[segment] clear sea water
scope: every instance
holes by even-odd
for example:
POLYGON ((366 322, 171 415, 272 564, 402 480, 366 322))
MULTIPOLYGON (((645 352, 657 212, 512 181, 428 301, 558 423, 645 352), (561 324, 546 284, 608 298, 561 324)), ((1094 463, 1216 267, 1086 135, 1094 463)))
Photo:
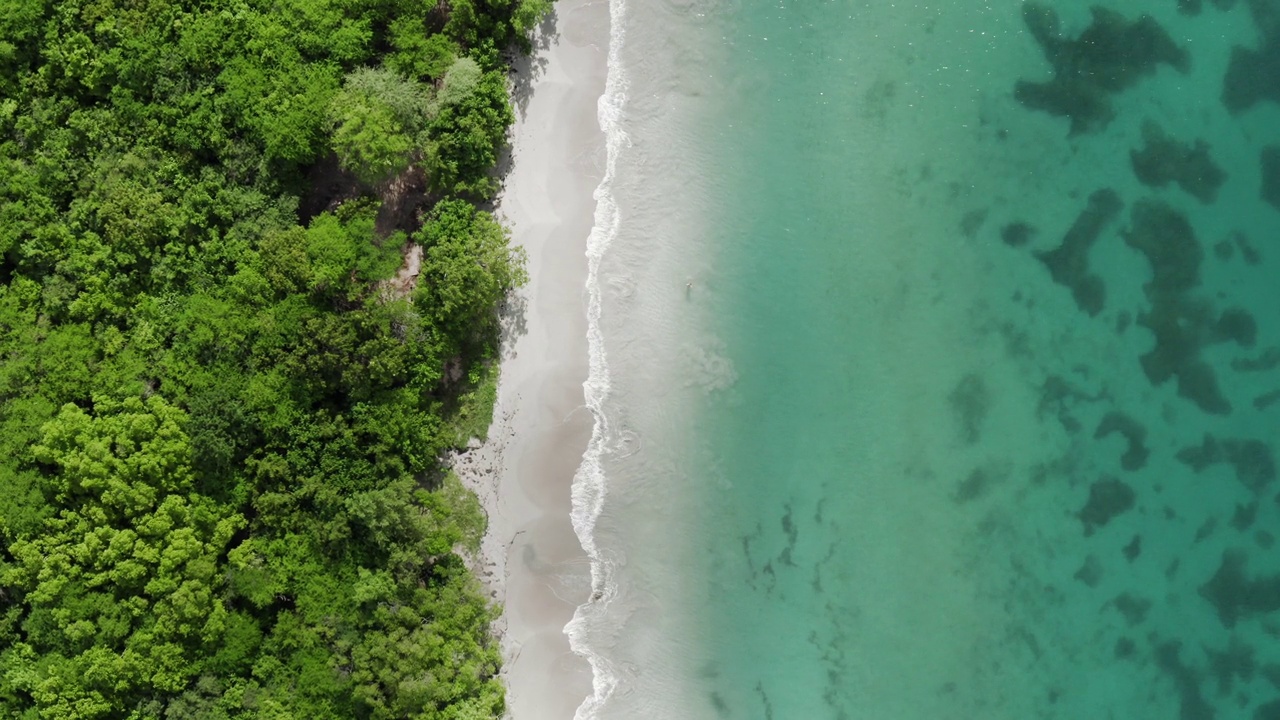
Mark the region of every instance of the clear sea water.
POLYGON ((1280 442, 1280 10, 1278 0, 1100 0, 1097 9, 1075 3, 804 0, 615 0, 609 91, 600 107, 611 150, 592 242, 593 368, 588 397, 597 414, 596 437, 577 481, 576 526, 595 559, 596 595, 569 628, 576 649, 594 660, 597 692, 578 713, 583 718, 935 720, 1000 719, 1280 719, 1280 492, 1274 457, 1280 442))

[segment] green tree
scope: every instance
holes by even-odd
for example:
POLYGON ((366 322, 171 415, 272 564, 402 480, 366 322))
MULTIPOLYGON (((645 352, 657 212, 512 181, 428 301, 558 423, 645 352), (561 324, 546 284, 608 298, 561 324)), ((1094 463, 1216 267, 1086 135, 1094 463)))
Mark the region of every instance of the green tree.
POLYGON ((436 99, 435 111, 432 115, 437 114, 440 107, 451 106, 456 106, 468 99, 475 93, 484 74, 478 63, 473 58, 463 57, 455 60, 446 71, 442 80, 442 87, 436 99))
POLYGON ((518 40, 527 51, 530 47, 529 37, 534 30, 551 11, 552 7, 552 0, 517 0, 512 16, 511 23, 518 40))
POLYGON ((40 486, 47 499, 63 508, 35 531, 18 536, 8 547, 13 560, 0 575, 0 585, 27 605, 23 637, 4 652, 4 682, 9 693, 28 696, 46 717, 105 717, 119 715, 152 692, 178 692, 200 671, 202 654, 218 645, 226 627, 227 609, 219 598, 221 579, 217 561, 245 521, 193 492, 189 442, 182 428, 186 415, 156 395, 146 400, 96 398, 93 415, 69 403, 43 428, 41 441, 32 449, 35 459, 49 469, 40 486))
POLYGON ((427 169, 432 185, 441 191, 465 197, 485 199, 496 193, 497 185, 490 173, 506 140, 507 129, 514 118, 507 92, 505 79, 501 73, 491 71, 483 74, 468 93, 458 92, 458 102, 442 105, 430 124, 427 169))
POLYGON ((545 0, 453 0, 441 6, 404 0, 173 0, 66 2, 10 0, 0 5, 0 398, 0 713, 25 720, 334 717, 463 720, 500 717, 504 705, 489 624, 496 614, 458 554, 475 550, 486 519, 475 498, 440 465, 440 456, 486 423, 494 395, 496 308, 524 271, 496 220, 469 204, 493 195, 493 168, 511 120, 503 54, 545 9, 545 0), (413 294, 398 276, 408 233, 425 248, 413 294), (326 160, 330 151, 367 182, 354 186, 326 160), (396 186, 372 186, 413 165, 396 186))
POLYGON ((404 171, 410 164, 422 144, 418 136, 427 121, 429 94, 423 86, 388 69, 361 68, 348 74, 341 92, 336 95, 329 107, 329 120, 332 130, 332 143, 342 166, 367 183, 373 184, 404 171))
POLYGON ((440 78, 458 55, 459 47, 445 35, 428 33, 426 27, 426 17, 412 14, 403 14, 396 17, 389 25, 390 40, 394 51, 386 60, 389 67, 408 78, 433 80, 440 78))
POLYGON ((523 251, 509 247, 507 231, 489 214, 461 201, 445 201, 438 204, 415 239, 424 247, 422 274, 424 279, 414 298, 424 314, 444 335, 457 341, 458 352, 492 341, 497 329, 497 308, 508 291, 526 282, 523 251))

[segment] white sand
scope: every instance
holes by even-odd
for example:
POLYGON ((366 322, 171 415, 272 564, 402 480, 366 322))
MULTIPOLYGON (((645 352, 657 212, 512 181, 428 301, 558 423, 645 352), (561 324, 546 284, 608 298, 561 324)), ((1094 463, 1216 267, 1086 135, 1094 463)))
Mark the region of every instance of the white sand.
POLYGON ((559 0, 553 17, 542 28, 534 56, 517 64, 513 165, 499 202, 499 213, 513 230, 513 242, 527 250, 530 280, 507 312, 498 400, 488 443, 457 458, 454 465, 465 483, 479 494, 491 521, 482 552, 483 572, 492 596, 506 607, 500 622, 509 713, 514 720, 569 719, 591 690, 591 671, 585 660, 572 653, 563 629, 590 591, 590 567, 570 523, 572 481, 591 433, 591 414, 584 406, 582 383, 587 377, 585 250, 595 207, 593 192, 604 173, 604 138, 597 121, 597 102, 604 89, 609 20, 607 0, 559 0))

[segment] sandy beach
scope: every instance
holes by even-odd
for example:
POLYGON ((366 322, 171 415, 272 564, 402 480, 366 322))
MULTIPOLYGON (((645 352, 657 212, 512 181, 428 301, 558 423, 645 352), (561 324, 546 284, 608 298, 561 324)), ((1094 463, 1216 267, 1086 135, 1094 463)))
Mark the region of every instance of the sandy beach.
POLYGON ((488 442, 456 458, 455 467, 463 481, 478 494, 489 515, 489 531, 483 546, 481 571, 493 598, 506 608, 497 629, 501 632, 509 716, 515 720, 568 719, 591 692, 591 669, 585 660, 572 652, 563 628, 590 593, 590 566, 570 523, 571 486, 591 433, 592 415, 584 405, 583 383, 588 371, 585 280, 587 272, 586 244, 593 222, 593 193, 603 174, 605 147, 597 116, 597 102, 604 89, 609 21, 607 0, 561 0, 536 37, 534 55, 518 60, 513 95, 517 118, 512 137, 512 165, 499 200, 498 213, 512 230, 514 243, 527 251, 530 282, 520 290, 505 313, 503 351, 498 399, 488 442))

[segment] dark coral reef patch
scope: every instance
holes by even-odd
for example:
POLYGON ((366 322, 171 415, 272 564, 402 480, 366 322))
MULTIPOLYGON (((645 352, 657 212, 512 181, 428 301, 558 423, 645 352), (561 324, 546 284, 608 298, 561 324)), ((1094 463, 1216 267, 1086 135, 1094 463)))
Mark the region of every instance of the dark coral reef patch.
POLYGON ((1190 142, 1182 142, 1167 135, 1156 122, 1148 120, 1142 126, 1144 145, 1140 150, 1131 150, 1130 155, 1133 170, 1140 181, 1150 187, 1163 187, 1172 182, 1203 203, 1208 204, 1215 200, 1219 189, 1227 175, 1211 158, 1208 144, 1200 139, 1190 142))
MULTIPOLYGON (((1267 146, 1260 152, 1260 162, 1262 179, 1261 188, 1261 199, 1276 209, 1280 211, 1280 146, 1267 146)), ((1280 85, 1280 75, 1275 81, 1280 85)))
POLYGON ((1172 682, 1177 690, 1181 707, 1178 716, 1180 720, 1213 720, 1216 716, 1214 709, 1204 697, 1201 689, 1199 673, 1192 667, 1186 664, 1180 657, 1181 641, 1168 641, 1158 645, 1155 650, 1155 657, 1157 665, 1172 682))
POLYGON ((1070 119, 1070 135, 1097 131, 1105 127, 1116 115, 1110 96, 1134 85, 1143 78, 1153 74, 1160 65, 1168 65, 1184 73, 1189 70, 1190 60, 1186 50, 1178 46, 1152 17, 1145 14, 1130 22, 1117 12, 1097 6, 1091 8, 1092 22, 1075 40, 1062 37, 1058 15, 1049 5, 1029 1, 1023 5, 1023 19, 1031 34, 1040 46, 1053 71, 1053 78, 1046 82, 1018 81, 1015 86, 1015 98, 1026 107, 1070 119))
POLYGON ((947 398, 959 426, 962 439, 969 444, 975 443, 980 439, 984 423, 991 404, 990 392, 982 376, 970 373, 963 377, 947 398))
POLYGON ((1250 577, 1247 570, 1247 556, 1240 550, 1226 550, 1223 554, 1219 568, 1213 577, 1200 588, 1200 594, 1214 606, 1220 620, 1225 627, 1232 628, 1240 620, 1251 616, 1270 613, 1280 609, 1280 575, 1250 577))
POLYGON ((1199 446, 1190 446, 1179 451, 1176 456, 1178 460, 1198 473, 1215 464, 1224 463, 1231 465, 1238 480, 1247 488, 1255 493, 1259 492, 1275 480, 1277 473, 1276 461, 1269 444, 1257 439, 1219 439, 1210 434, 1205 434, 1199 446))
MULTIPOLYGON (((1203 8, 1203 4, 1202 0, 1178 0, 1178 9, 1180 13, 1190 16, 1195 16, 1200 14, 1203 8)), ((1220 10, 1231 10, 1234 6, 1237 0, 1212 0, 1213 5, 1220 10)))
POLYGON ((1280 103, 1280 4, 1270 0, 1250 0, 1249 7, 1261 41, 1257 50, 1237 46, 1233 49, 1224 81, 1222 100, 1226 108, 1233 114, 1238 114, 1263 101, 1280 103))
POLYGON ((1145 427, 1135 419, 1124 413, 1116 411, 1111 411, 1106 414, 1099 424, 1094 435, 1095 439, 1102 439, 1114 433, 1120 434, 1126 441, 1127 447, 1121 458, 1121 466, 1124 470, 1132 472, 1143 468, 1146 464, 1149 454, 1149 450, 1145 443, 1147 432, 1145 427))
POLYGON ((1037 258, 1046 266, 1054 282, 1069 288, 1080 310, 1091 316, 1099 315, 1105 303, 1105 286, 1101 278, 1089 270, 1088 255, 1104 228, 1115 219, 1123 208, 1123 204, 1116 192, 1108 188, 1099 190, 1091 194, 1087 206, 1079 215, 1064 237, 1060 246, 1050 251, 1036 253, 1037 258))
POLYGON ((1022 247, 1029 243, 1033 238, 1036 232, 1034 226, 1022 221, 1015 221, 1004 226, 1001 231, 1001 238, 1004 243, 1011 247, 1022 247))
POLYGON ((1215 343, 1231 342, 1249 348, 1255 343, 1257 328, 1253 317, 1243 309, 1231 308, 1219 314, 1205 301, 1192 293, 1200 285, 1200 267, 1204 258, 1204 251, 1185 216, 1164 202, 1144 199, 1131 209, 1131 226, 1121 234, 1127 244, 1144 255, 1152 267, 1153 279, 1143 287, 1151 308, 1136 321, 1155 335, 1155 346, 1141 358, 1142 367, 1150 382, 1156 387, 1176 377, 1179 395, 1193 402, 1206 412, 1213 414, 1229 414, 1233 408, 1222 392, 1213 369, 1201 357, 1202 348, 1215 343))
POLYGON ((1114 478, 1105 478, 1091 484, 1088 501, 1078 514, 1084 528, 1085 536, 1092 535, 1095 530, 1105 526, 1118 516, 1132 509, 1136 500, 1136 494, 1130 486, 1114 478))

